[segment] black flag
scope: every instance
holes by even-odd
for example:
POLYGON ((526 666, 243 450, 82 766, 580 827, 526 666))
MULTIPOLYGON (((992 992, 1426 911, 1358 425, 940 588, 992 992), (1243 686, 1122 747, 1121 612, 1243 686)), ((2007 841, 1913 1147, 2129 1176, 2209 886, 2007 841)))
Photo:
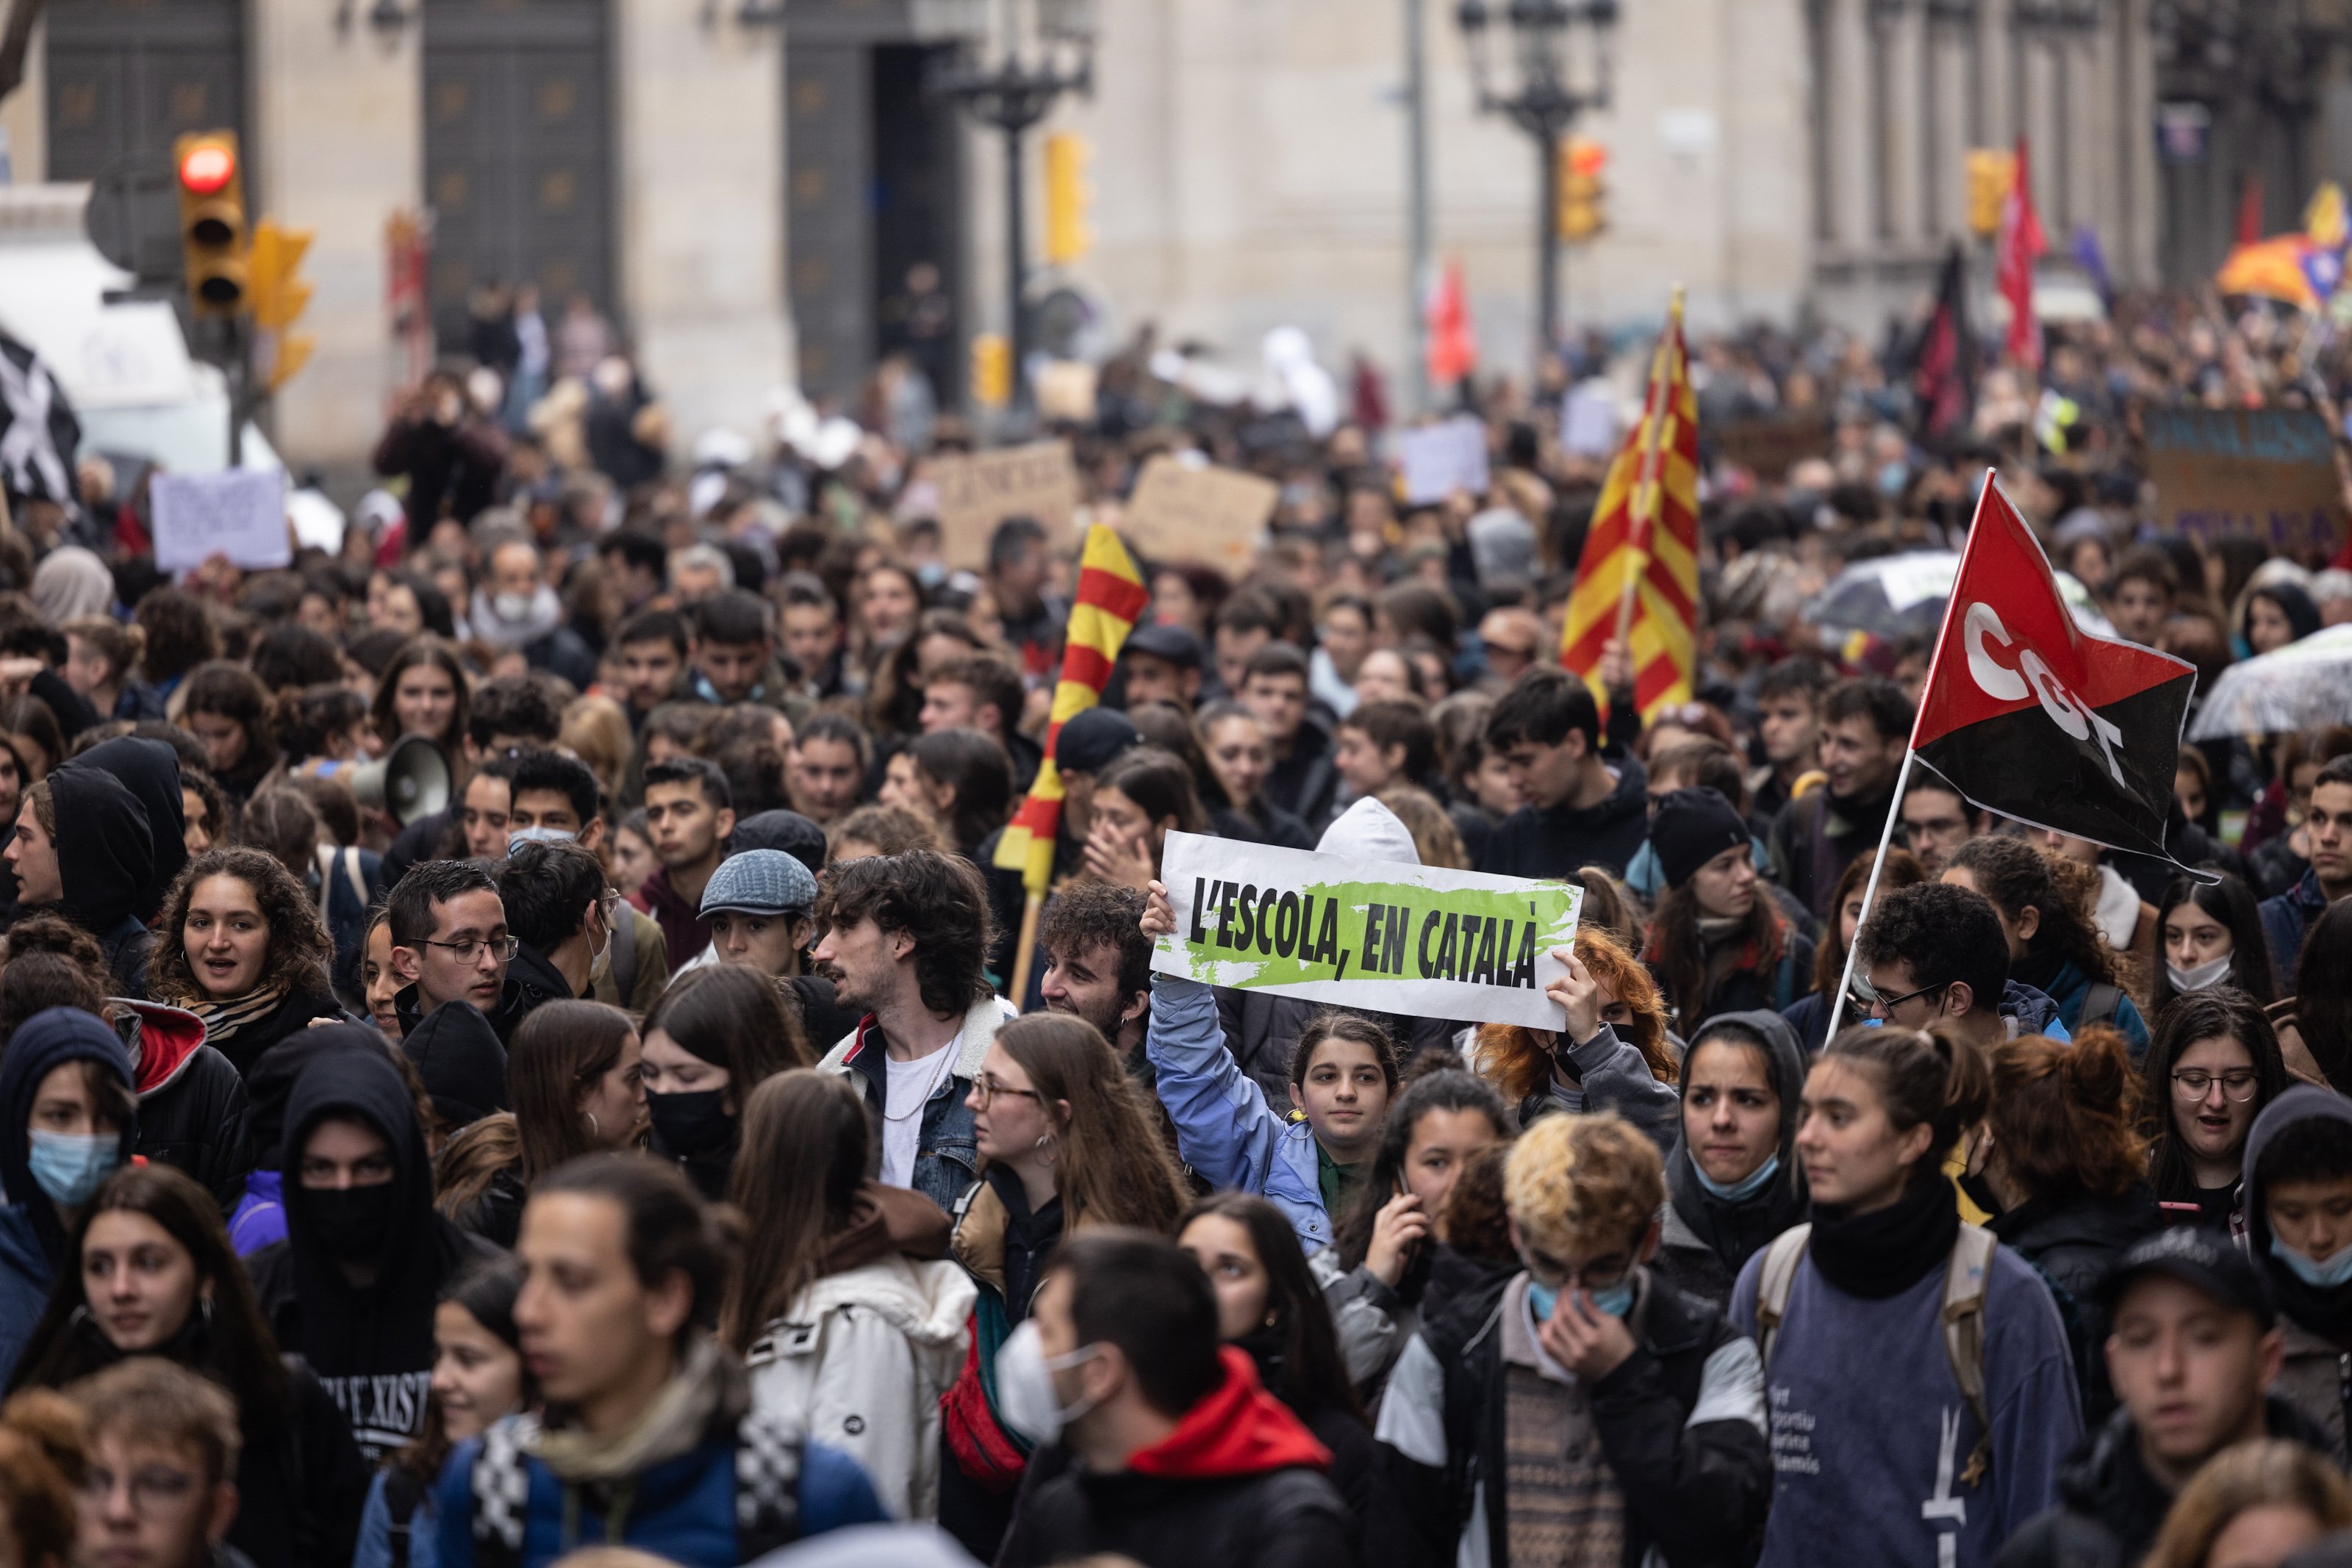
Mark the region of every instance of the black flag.
POLYGON ((1916 403, 1916 427, 1919 437, 1929 445, 1940 444, 1963 433, 1972 414, 1977 369, 1977 346, 1968 323, 1966 265, 1962 249, 1956 241, 1944 263, 1937 304, 1914 349, 1912 385, 1916 403))

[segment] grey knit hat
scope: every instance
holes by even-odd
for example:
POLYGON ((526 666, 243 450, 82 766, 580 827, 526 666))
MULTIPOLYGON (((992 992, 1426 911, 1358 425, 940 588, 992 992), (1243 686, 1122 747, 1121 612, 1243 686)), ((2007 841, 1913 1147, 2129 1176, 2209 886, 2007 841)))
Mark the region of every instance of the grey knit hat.
POLYGON ((711 874, 703 894, 698 914, 706 916, 717 911, 765 913, 810 910, 819 893, 815 879, 799 859, 781 850, 753 849, 730 855, 711 874))

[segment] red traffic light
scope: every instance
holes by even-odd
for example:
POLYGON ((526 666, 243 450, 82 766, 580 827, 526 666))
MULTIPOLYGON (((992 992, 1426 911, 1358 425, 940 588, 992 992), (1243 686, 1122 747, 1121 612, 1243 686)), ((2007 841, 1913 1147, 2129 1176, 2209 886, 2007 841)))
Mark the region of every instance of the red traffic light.
POLYGON ((236 155, 232 150, 217 143, 201 143, 187 151, 180 162, 179 177, 183 187, 194 194, 208 195, 218 193, 229 184, 236 173, 236 155))

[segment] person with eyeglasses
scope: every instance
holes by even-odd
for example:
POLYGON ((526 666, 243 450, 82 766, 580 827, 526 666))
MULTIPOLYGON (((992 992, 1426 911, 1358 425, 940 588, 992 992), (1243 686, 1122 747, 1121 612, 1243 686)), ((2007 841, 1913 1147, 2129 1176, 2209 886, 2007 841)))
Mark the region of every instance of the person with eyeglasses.
POLYGON ((68 1394, 87 1427, 87 1461, 78 1481, 78 1529, 73 1562, 97 1568, 253 1568, 253 1561, 226 1540, 240 1503, 236 1479, 241 1448, 235 1402, 226 1392, 193 1372, 157 1358, 125 1361, 75 1386, 68 1394))
POLYGON ((1175 1162, 1154 1127, 1144 1093, 1124 1072, 1110 1044, 1092 1024, 1072 1014, 1048 1012, 1011 1019, 991 1038, 964 1099, 981 1162, 979 1179, 956 1202, 950 1252, 978 1287, 971 1330, 975 1358, 946 1396, 944 1436, 952 1462, 941 1477, 940 1522, 983 1561, 992 1560, 1013 1504, 1013 1492, 1034 1442, 1003 1415, 1002 1382, 984 1379, 977 1369, 995 1366, 998 1350, 1026 1320, 1050 1257, 1069 1234, 1116 1226, 1172 1237, 1188 1199, 1175 1162))
POLYGON ((394 970, 404 983, 394 1004, 404 1036, 434 1009, 452 1000, 468 1001, 494 1021, 520 993, 508 973, 518 945, 510 931, 497 879, 488 867, 471 861, 441 860, 420 862, 400 880, 387 900, 394 970))
POLYGON ((287 1103, 281 1164, 287 1237, 246 1260, 256 1299, 280 1349, 303 1360, 339 1406, 370 1464, 379 1462, 423 1432, 436 1358, 435 1317, 441 1292, 464 1267, 499 1251, 436 1212, 424 1125, 407 1082, 383 1051, 373 1048, 326 1050, 299 1071, 287 1103))
POLYGON ((1706 1563, 1741 1561, 1764 1519, 1774 1484, 1761 1367, 1756 1349, 1711 1302, 1682 1293, 1652 1272, 1666 1193, 1662 1160, 1652 1139, 1619 1116, 1605 1113, 1543 1118, 1521 1135, 1505 1165, 1504 1198, 1519 1270, 1454 1296, 1406 1343, 1381 1402, 1375 1436, 1396 1454, 1397 1484, 1415 1548, 1407 1560, 1607 1568, 1628 1563, 1706 1563))
POLYGON ((2242 991, 2221 987, 2177 998, 2159 1016, 2144 1067, 2144 1112, 2155 1126, 2150 1139, 2149 1178, 2168 1218, 2227 1228, 2234 1238, 2247 1229, 2239 1197, 2246 1145, 2256 1118, 2290 1083, 2276 1036, 2263 1010, 2242 991))
POLYGON ((1883 894, 1855 936, 1854 997, 1846 1009, 1846 1022, 1877 1021, 1903 1029, 1924 1029, 1939 1020, 1948 1021, 1980 1050, 2005 1039, 2037 1033, 2062 1040, 2071 1037, 2050 998, 2009 977, 2010 947, 1994 904, 1979 892, 1951 883, 1925 883, 1883 894))

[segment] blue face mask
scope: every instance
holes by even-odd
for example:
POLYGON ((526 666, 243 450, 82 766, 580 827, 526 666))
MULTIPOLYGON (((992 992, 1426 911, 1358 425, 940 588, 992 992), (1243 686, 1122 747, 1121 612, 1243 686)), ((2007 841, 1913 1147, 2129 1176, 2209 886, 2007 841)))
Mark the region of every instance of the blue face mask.
MULTIPOLYGON (((1589 1292, 1593 1307, 1606 1315, 1622 1318, 1633 1305, 1634 1291, 1631 1278, 1606 1291, 1589 1292)), ((1548 1321, 1557 1307, 1559 1291, 1530 1274, 1528 1284, 1528 1301, 1538 1322, 1548 1321)))
POLYGON ((1717 1183, 1706 1175, 1694 1159, 1692 1163, 1694 1173, 1703 1188, 1712 1196, 1727 1202, 1745 1201, 1765 1189, 1780 1169, 1780 1157, 1776 1154, 1748 1176, 1736 1183, 1727 1186, 1717 1183))
POLYGON ((35 1130, 30 1133, 28 1164, 33 1179, 55 1205, 74 1208, 87 1203, 121 1160, 120 1137, 114 1134, 67 1134, 35 1130))
POLYGON ((2319 1289, 2334 1289, 2352 1283, 2352 1246, 2348 1246, 2326 1259, 2315 1261, 2299 1251, 2286 1246, 2274 1234, 2271 1245, 2272 1255, 2282 1261, 2305 1283, 2319 1289))
POLYGON ((1538 1322, 1548 1321, 1556 1308, 1558 1294, 1557 1291, 1530 1275, 1528 1285, 1528 1299, 1531 1310, 1538 1322))

